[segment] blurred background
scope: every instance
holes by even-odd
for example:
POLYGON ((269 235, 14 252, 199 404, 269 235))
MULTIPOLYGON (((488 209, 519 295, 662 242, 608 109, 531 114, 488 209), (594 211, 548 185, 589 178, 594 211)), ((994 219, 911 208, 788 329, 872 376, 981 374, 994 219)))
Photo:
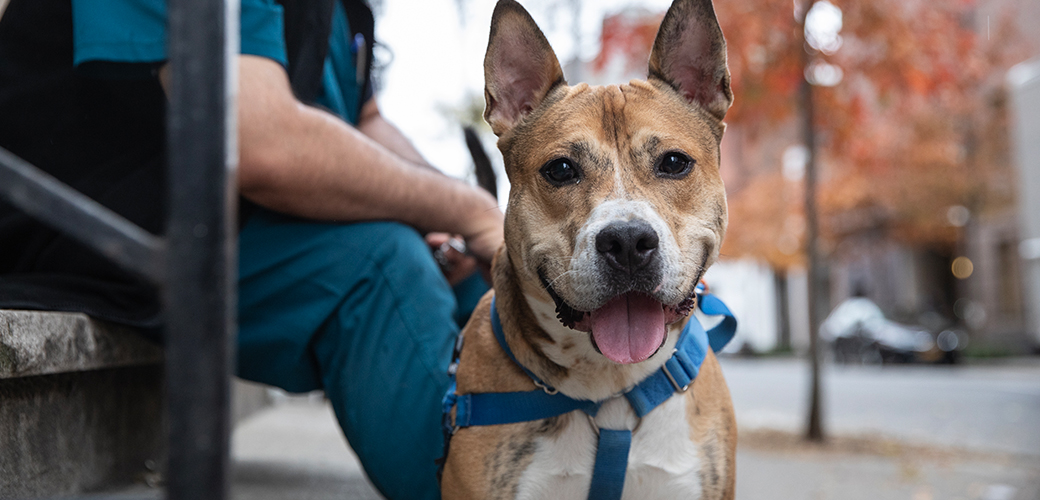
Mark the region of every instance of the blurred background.
MULTIPOLYGON (((706 276, 711 290, 725 300, 741 320, 738 335, 720 358, 734 401, 739 428, 737 499, 1040 500, 1040 0, 715 0, 716 10, 727 40, 736 103, 727 116, 721 167, 729 201, 730 221, 721 259, 706 276), (813 331, 819 331, 818 370, 811 370, 813 331), (815 440, 808 439, 813 404, 818 408, 815 440), (814 185, 815 204, 805 203, 808 185, 814 185)), ((430 162, 454 177, 473 179, 472 163, 461 128, 475 126, 498 174, 498 193, 504 201, 509 189, 492 133, 483 123, 483 61, 493 0, 371 0, 376 14, 377 95, 384 114, 407 134, 430 162)), ((234 496, 243 499, 378 498, 352 456, 321 393, 299 397, 239 383, 236 392, 234 496)), ((648 53, 668 0, 522 0, 555 48, 569 82, 618 83, 645 76, 648 53)))
MULTIPOLYGON (((757 353, 808 349, 804 184, 807 156, 799 91, 804 78, 813 83, 820 236, 819 249, 825 265, 826 312, 857 293, 876 303, 888 319, 938 333, 953 328, 962 353, 975 357, 1034 354, 1040 344, 1040 299, 1033 288, 1040 245, 1030 212, 1036 212, 1038 159, 1020 158, 1039 137, 1015 136, 1037 118, 1027 107, 1029 80, 1035 79, 1040 48, 1040 3, 1033 0, 864 1, 816 1, 808 14, 805 45, 797 24, 807 1, 733 0, 715 2, 727 41, 736 102, 726 118, 722 169, 730 205, 730 224, 720 265, 713 269, 708 282, 740 314, 742 322, 735 348, 757 353), (807 65, 803 62, 803 46, 813 53, 807 65)), ((462 140, 461 125, 482 127, 487 149, 500 168, 493 137, 483 124, 483 57, 493 2, 471 0, 375 1, 382 44, 379 105, 416 143, 432 163, 457 177, 471 176, 471 161, 462 140)), ((570 82, 618 83, 645 76, 649 49, 668 0, 532 1, 523 2, 549 37, 570 82)), ((500 175, 500 193, 509 191, 504 175, 500 175)))
MULTIPOLYGON (((707 283, 737 313, 741 328, 722 359, 741 431, 738 459, 738 498, 1040 500, 1040 3, 1035 0, 833 0, 829 1, 717 0, 714 5, 727 40, 736 103, 727 116, 721 166, 729 201, 730 223, 720 261, 708 272, 707 283), (814 372, 809 368, 812 324, 819 324, 818 421, 821 441, 807 441, 814 372), (808 225, 806 191, 808 169, 814 169, 816 232, 808 225), (810 280, 807 250, 813 240, 817 255, 815 280, 810 280), (807 81, 814 109, 807 123, 804 89, 807 81), (810 150, 806 122, 814 133, 810 150), (818 312, 811 322, 810 301, 818 312)), ((378 20, 379 102, 385 114, 405 131, 432 163, 455 177, 472 178, 472 163, 462 138, 462 126, 476 126, 499 174, 500 200, 509 192, 494 137, 483 123, 483 59, 493 2, 489 0, 373 1, 378 20)), ((569 82, 616 83, 645 78, 647 55, 669 0, 529 0, 522 2, 549 37, 569 82)))

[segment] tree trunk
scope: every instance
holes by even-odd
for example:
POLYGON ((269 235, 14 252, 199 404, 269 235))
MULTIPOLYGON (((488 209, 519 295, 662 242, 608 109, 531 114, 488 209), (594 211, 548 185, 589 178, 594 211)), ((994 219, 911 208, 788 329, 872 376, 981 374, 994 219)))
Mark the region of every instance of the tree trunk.
POLYGON ((810 398, 806 436, 811 441, 822 441, 824 437, 824 428, 821 410, 819 328, 821 321, 822 305, 822 268, 818 246, 818 216, 816 198, 817 171, 816 152, 816 138, 814 126, 813 90, 805 72, 810 66, 813 57, 812 48, 804 41, 805 19, 815 2, 810 0, 805 3, 800 20, 799 32, 802 38, 802 47, 803 78, 801 90, 801 96, 804 141, 808 152, 805 174, 806 249, 808 266, 808 298, 811 377, 810 398))
POLYGON ((787 285, 787 270, 774 270, 774 283, 777 307, 777 330, 778 334, 777 351, 787 351, 791 349, 791 336, 790 323, 789 300, 787 285))

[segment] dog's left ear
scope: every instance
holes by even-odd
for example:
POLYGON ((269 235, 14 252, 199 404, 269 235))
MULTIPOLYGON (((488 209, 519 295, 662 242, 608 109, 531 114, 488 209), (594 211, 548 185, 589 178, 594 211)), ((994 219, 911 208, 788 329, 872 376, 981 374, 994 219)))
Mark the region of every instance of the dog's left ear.
POLYGON ((564 82, 563 72, 556 56, 544 35, 526 10, 513 0, 499 0, 493 13, 488 47, 484 61, 486 106, 484 116, 496 135, 501 135, 514 126, 527 114, 538 106, 551 89, 564 82))
POLYGON ((724 118, 733 100, 726 54, 726 43, 710 0, 675 0, 663 20, 654 43, 649 63, 649 77, 659 79, 667 83, 688 100, 701 106, 720 121, 724 118))

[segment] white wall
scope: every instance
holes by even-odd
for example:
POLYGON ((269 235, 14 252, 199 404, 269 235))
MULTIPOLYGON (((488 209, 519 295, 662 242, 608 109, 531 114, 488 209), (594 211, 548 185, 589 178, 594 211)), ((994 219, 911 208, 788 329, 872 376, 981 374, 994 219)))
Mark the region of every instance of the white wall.
POLYGON ((745 343, 758 352, 776 349, 778 337, 778 325, 775 283, 772 270, 766 264, 752 260, 727 260, 719 262, 710 268, 705 277, 711 292, 723 300, 735 315, 738 321, 737 334, 726 350, 730 352, 737 350, 745 343))
POLYGON ((808 352, 810 340, 809 335, 808 288, 807 271, 803 268, 793 268, 788 270, 787 276, 788 309, 791 347, 798 352, 808 352))

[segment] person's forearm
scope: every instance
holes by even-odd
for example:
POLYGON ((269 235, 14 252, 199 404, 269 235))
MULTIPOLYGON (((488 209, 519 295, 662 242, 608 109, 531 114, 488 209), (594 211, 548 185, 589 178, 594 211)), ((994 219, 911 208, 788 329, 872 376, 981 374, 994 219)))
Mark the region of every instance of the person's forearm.
POLYGON ((239 185, 241 194, 259 204, 278 211, 309 218, 344 221, 359 220, 396 220, 425 231, 445 231, 469 236, 487 230, 481 227, 501 223, 497 203, 490 195, 429 169, 418 168, 359 131, 329 113, 303 105, 291 98, 288 81, 281 67, 269 60, 245 56, 241 60, 241 89, 239 99, 240 162, 239 185))
MULTIPOLYGON (((301 106, 292 125, 274 136, 243 138, 240 180, 241 193, 257 203, 279 211, 310 218, 336 220, 389 219, 401 221, 425 230, 459 230, 451 226, 464 216, 454 212, 471 213, 495 208, 495 204, 490 200, 475 196, 473 190, 464 184, 429 170, 416 168, 357 130, 321 110, 301 106), (266 148, 246 146, 264 141, 266 148)), ((243 115, 243 121, 251 119, 243 115)))

